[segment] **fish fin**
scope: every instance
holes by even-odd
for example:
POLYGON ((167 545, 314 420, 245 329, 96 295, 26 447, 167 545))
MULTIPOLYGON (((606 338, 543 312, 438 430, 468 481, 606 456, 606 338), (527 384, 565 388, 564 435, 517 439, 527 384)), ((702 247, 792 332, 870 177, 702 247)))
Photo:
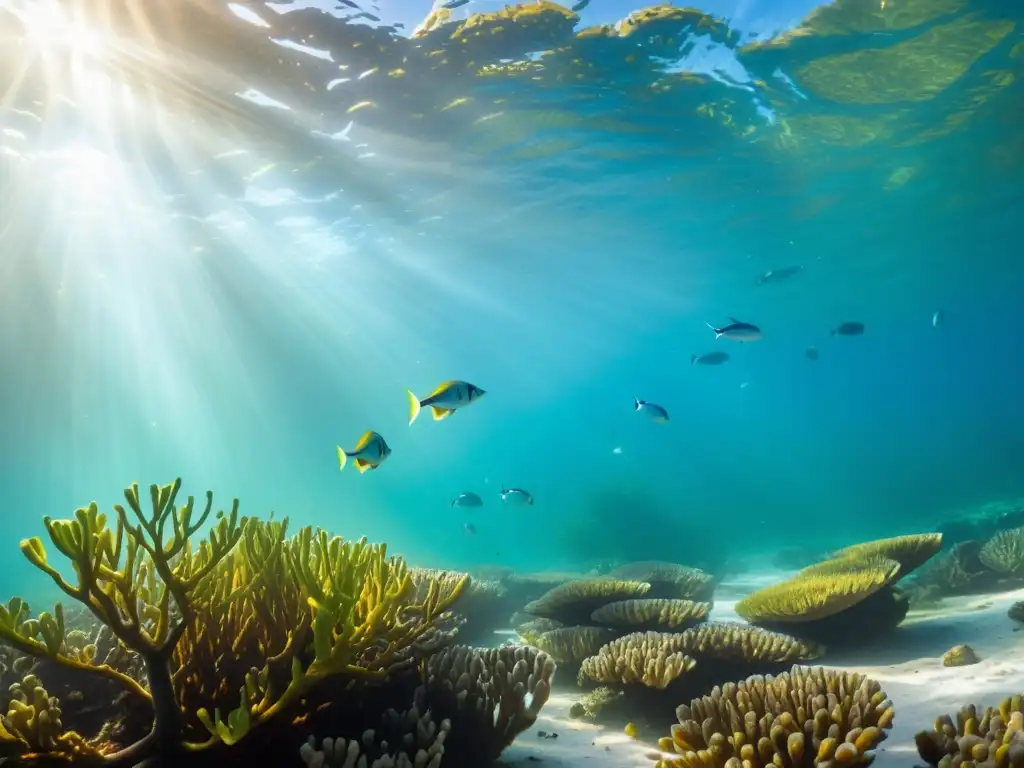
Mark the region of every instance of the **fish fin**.
POLYGON ((644 401, 634 398, 635 408, 635 410, 639 410, 644 404, 644 401))
POLYGON ((448 417, 453 413, 454 413, 454 409, 446 409, 435 406, 431 406, 433 413, 433 418, 436 422, 444 419, 448 417))
POLYGON ((373 438, 374 434, 372 430, 367 430, 361 437, 354 448, 353 453, 357 453, 366 447, 373 438))
POLYGON ((337 446, 337 453, 339 465, 339 471, 344 469, 346 465, 348 456, 344 450, 339 446, 337 446))
POLYGON ((729 317, 730 321, 735 324, 743 324, 742 321, 741 321, 734 317, 729 317))
POLYGON ((361 474, 371 469, 376 468, 376 465, 373 465, 369 462, 362 459, 356 459, 355 462, 356 467, 361 474))
POLYGON ((691 365, 697 362, 698 356, 696 355, 691 355, 691 365))
POLYGON ((407 393, 409 401, 409 425, 412 425, 420 413, 421 407, 419 399, 411 390, 407 390, 407 393))
POLYGON ((438 395, 453 387, 458 386, 461 382, 454 380, 450 380, 442 383, 431 392, 427 399, 438 395))

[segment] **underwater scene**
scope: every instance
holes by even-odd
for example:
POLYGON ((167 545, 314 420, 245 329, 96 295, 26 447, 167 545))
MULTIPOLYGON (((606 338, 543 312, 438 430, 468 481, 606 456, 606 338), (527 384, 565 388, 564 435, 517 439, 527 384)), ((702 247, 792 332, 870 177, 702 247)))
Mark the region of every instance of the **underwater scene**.
POLYGON ((269 766, 273 768, 1024 768, 1024 260, 1024 4, 1007 0, 692 0, 698 7, 613 0, 433 0, 0 0, 0 765, 102 768, 269 766))

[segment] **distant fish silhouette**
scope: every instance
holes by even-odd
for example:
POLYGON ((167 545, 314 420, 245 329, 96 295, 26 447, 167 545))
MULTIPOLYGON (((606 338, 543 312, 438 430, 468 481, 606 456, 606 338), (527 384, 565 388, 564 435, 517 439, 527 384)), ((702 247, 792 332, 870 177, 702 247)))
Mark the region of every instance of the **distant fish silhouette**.
POLYGON ((805 351, 805 355, 809 360, 813 361, 817 361, 819 358, 819 352, 817 348, 813 345, 807 347, 805 351))
POLYGON ((591 0, 580 0, 570 8, 571 10, 576 13, 580 12, 588 6, 591 0))
POLYGON ((831 335, 856 336, 862 335, 864 333, 865 327, 863 323, 858 321, 848 321, 842 323, 831 331, 831 335))
POLYGON ((691 355, 691 364, 712 365, 719 365, 728 361, 730 357, 726 352, 711 352, 699 355, 691 355))
POLYGON ((450 10, 460 7, 469 3, 471 0, 450 0, 447 2, 443 3, 441 7, 450 10))
POLYGON ((478 508, 483 506, 483 500, 478 494, 471 492, 465 492, 458 495, 451 503, 451 507, 468 508, 478 508))
POLYGON ((714 331, 716 339, 723 337, 732 340, 740 342, 749 342, 759 340, 763 338, 762 331, 756 326, 752 324, 740 321, 733 317, 730 317, 731 324, 718 328, 709 323, 705 322, 708 327, 714 331))
POLYGON ((769 270, 756 278, 755 285, 759 286, 768 283, 781 281, 792 277, 800 273, 804 267, 798 265, 769 270))
POLYGON ((527 491, 521 489, 511 488, 507 489, 503 487, 501 491, 501 497, 503 502, 511 506, 530 505, 534 505, 534 500, 531 494, 527 491))

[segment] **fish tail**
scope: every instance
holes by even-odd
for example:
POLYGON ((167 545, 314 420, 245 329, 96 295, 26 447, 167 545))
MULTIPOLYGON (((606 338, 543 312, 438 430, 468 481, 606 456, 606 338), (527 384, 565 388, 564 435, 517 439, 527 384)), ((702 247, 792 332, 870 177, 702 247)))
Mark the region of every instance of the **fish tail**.
POLYGON ((411 390, 407 390, 407 393, 409 401, 409 423, 411 426, 418 416, 421 410, 421 405, 419 399, 411 390))
POLYGON ((634 398, 635 410, 640 410, 644 402, 636 398, 634 398))
POLYGON ((344 469, 346 465, 348 457, 345 451, 339 446, 337 446, 337 453, 339 465, 339 471, 344 469))
POLYGON ((719 338, 722 335, 719 329, 718 329, 712 324, 705 321, 705 325, 715 333, 715 339, 719 338))

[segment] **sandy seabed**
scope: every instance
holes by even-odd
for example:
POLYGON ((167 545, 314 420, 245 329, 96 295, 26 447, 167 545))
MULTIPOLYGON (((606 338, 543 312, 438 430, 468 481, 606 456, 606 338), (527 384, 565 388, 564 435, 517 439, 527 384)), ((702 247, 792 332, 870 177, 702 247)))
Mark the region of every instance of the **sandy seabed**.
MULTIPOLYGON (((908 768, 925 764, 917 755, 913 737, 920 730, 929 729, 937 716, 944 713, 954 714, 963 704, 993 706, 1006 696, 1024 692, 1024 631, 1014 631, 1024 626, 1009 619, 1006 612, 1012 603, 1024 599, 1024 589, 1012 592, 945 599, 935 610, 912 611, 896 631, 871 647, 828 654, 816 665, 865 673, 879 682, 894 704, 896 713, 893 727, 877 752, 872 768, 908 768), (982 661, 965 667, 943 667, 941 657, 951 646, 963 643, 971 645, 982 661)), ((580 697, 556 688, 535 725, 520 736, 503 755, 501 765, 511 768, 652 768, 654 760, 646 755, 657 749, 655 743, 632 740, 620 730, 571 719, 568 708, 580 697), (537 732, 558 733, 557 739, 542 739, 537 732)), ((732 607, 746 593, 785 574, 745 575, 743 580, 721 584, 711 620, 739 621, 732 607)), ((668 735, 675 713, 666 711, 664 735, 668 735)))

